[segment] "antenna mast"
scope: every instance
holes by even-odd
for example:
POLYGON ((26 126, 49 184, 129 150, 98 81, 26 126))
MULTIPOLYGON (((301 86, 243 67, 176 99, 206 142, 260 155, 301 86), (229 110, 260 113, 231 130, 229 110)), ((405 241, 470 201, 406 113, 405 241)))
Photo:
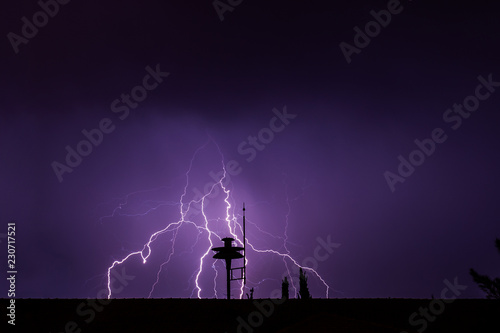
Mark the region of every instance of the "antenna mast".
POLYGON ((246 228, 245 207, 243 202, 243 247, 232 246, 232 243, 235 239, 228 237, 220 239, 225 243, 223 247, 212 248, 216 253, 212 258, 219 259, 224 259, 226 263, 227 277, 227 299, 230 299, 230 281, 243 280, 243 285, 246 285, 246 228), (239 267, 231 268, 231 260, 240 259, 241 257, 243 260, 243 266, 239 267), (236 277, 233 276, 233 271, 239 271, 240 275, 236 277), (243 254, 238 252, 243 251, 243 254))
POLYGON ((243 256, 244 254, 243 261, 243 269, 244 285, 246 285, 246 226, 245 209, 245 205, 243 202, 243 256))

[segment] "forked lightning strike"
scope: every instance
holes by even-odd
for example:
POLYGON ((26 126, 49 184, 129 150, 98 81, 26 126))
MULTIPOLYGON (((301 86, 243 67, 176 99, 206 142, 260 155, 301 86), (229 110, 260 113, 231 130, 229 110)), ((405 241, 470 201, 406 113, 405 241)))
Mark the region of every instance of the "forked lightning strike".
MULTIPOLYGON (((227 231, 236 242, 242 245, 242 237, 238 237, 236 228, 242 233, 242 226, 232 212, 234 209, 230 203, 231 191, 223 184, 226 177, 226 170, 222 153, 218 146, 216 145, 222 160, 222 176, 211 186, 209 191, 200 199, 187 202, 185 200, 190 182, 189 179, 195 159, 198 153, 208 145, 208 142, 196 150, 190 161, 189 167, 185 174, 186 180, 183 192, 178 202, 179 206, 180 219, 175 222, 171 222, 162 229, 151 234, 148 240, 141 250, 130 253, 122 259, 114 261, 107 271, 107 277, 108 299, 112 298, 111 279, 111 272, 115 267, 124 263, 131 257, 140 256, 144 265, 152 253, 152 244, 160 236, 168 232, 172 232, 170 252, 166 260, 160 265, 156 275, 156 279, 151 288, 148 297, 151 298, 156 286, 160 281, 160 276, 164 267, 168 265, 175 252, 175 247, 179 228, 185 224, 189 224, 195 227, 197 231, 193 238, 192 250, 199 240, 201 235, 205 234, 209 244, 204 252, 199 259, 199 264, 197 270, 193 272, 195 287, 193 290, 196 294, 198 298, 202 298, 202 289, 200 285, 200 280, 205 264, 205 260, 214 246, 213 239, 221 240, 223 237, 211 228, 210 221, 205 212, 205 204, 208 196, 212 195, 218 186, 224 192, 225 214, 224 220, 227 225, 227 231), (195 204, 200 206, 199 211, 203 217, 203 224, 199 225, 188 219, 188 215, 197 213, 197 209, 193 207, 195 204)), ((326 288, 326 296, 328 299, 329 286, 319 274, 312 268, 300 266, 296 260, 292 258, 286 244, 288 240, 288 236, 286 232, 288 227, 288 217, 290 213, 290 208, 286 216, 286 226, 284 237, 270 235, 276 238, 282 239, 285 247, 286 253, 282 253, 272 249, 256 249, 247 237, 246 241, 252 250, 258 253, 270 253, 282 257, 289 276, 291 276, 286 258, 294 265, 301 267, 315 275, 323 284, 326 288)), ((214 295, 217 297, 216 281, 218 273, 214 262, 211 266, 215 273, 213 281, 214 285, 214 295)), ((244 286, 241 282, 239 299, 244 296, 244 286)), ((165 203, 163 203, 149 210, 143 214, 147 214, 165 203)), ((121 209, 123 202, 113 212, 113 217, 117 209, 121 209)), ((263 231, 254 223, 253 223, 261 232, 268 233, 263 231)), ((289 205, 288 195, 287 197, 287 204, 289 205)), ((248 264, 248 257, 246 260, 248 264)))

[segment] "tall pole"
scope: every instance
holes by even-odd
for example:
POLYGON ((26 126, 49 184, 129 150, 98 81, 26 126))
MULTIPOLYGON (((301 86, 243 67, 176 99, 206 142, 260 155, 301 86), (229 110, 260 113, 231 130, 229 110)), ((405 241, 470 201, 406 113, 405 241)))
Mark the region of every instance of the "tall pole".
POLYGON ((227 298, 229 301, 230 297, 230 279, 231 263, 231 259, 226 259, 227 277, 227 298))
POLYGON ((245 205, 243 202, 243 249, 244 247, 243 253, 244 257, 243 258, 243 265, 244 285, 246 285, 246 231, 245 222, 246 224, 245 217, 245 205))

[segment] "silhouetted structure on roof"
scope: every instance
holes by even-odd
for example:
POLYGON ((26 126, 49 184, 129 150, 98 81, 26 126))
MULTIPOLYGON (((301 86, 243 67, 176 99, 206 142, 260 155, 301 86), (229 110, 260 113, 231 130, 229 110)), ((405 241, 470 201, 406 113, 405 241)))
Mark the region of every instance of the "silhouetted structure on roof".
POLYGON ((243 204, 243 247, 233 247, 232 244, 235 238, 227 237, 222 239, 224 246, 220 247, 212 248, 213 251, 217 252, 212 258, 219 259, 224 259, 226 264, 227 278, 227 299, 230 299, 230 281, 237 280, 244 280, 244 284, 246 284, 246 263, 245 250, 246 246, 245 223, 245 208, 243 204), (231 259, 243 259, 243 266, 241 267, 231 268, 231 259), (234 277, 233 275, 233 270, 240 270, 240 277, 234 277), (241 254, 240 251, 243 251, 244 254, 241 254))

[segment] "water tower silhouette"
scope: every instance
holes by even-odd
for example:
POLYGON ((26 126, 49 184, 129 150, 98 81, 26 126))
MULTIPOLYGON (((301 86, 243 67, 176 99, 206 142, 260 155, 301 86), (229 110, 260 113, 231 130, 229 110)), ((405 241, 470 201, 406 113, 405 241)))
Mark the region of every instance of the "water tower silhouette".
POLYGON ((227 280, 227 299, 230 299, 230 281, 239 280, 244 280, 244 284, 246 284, 246 252, 245 217, 245 208, 243 203, 243 247, 233 247, 232 244, 235 238, 227 237, 221 239, 224 243, 224 247, 216 247, 211 249, 217 253, 212 258, 219 259, 224 259, 226 264, 227 280), (231 259, 243 259, 243 266, 241 267, 231 268, 231 259), (232 273, 236 270, 240 270, 240 277, 234 277, 232 273), (243 250, 243 254, 239 253, 243 250))

